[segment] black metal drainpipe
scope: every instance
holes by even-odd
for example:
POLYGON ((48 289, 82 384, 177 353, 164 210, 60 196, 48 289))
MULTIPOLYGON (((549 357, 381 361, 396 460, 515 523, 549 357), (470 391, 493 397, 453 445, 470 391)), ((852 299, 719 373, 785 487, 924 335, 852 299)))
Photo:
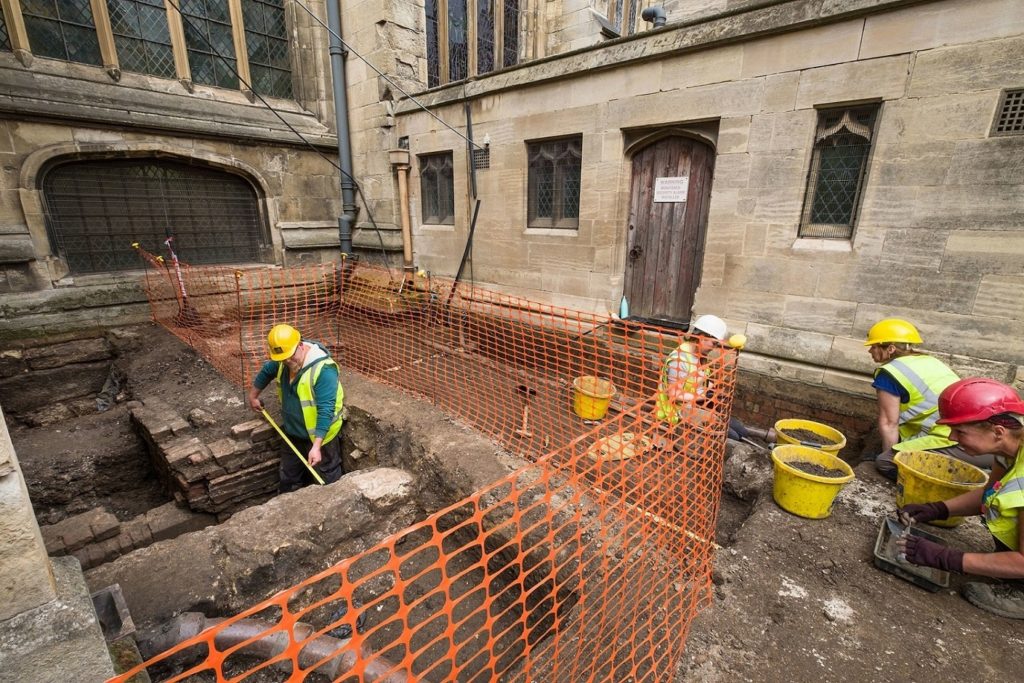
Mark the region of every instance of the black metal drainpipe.
POLYGON ((345 58, 347 54, 340 39, 341 34, 340 0, 327 0, 329 34, 329 48, 332 76, 338 143, 339 164, 341 168, 342 215, 338 219, 339 227, 340 249, 343 256, 348 257, 352 255, 352 233, 357 213, 349 128, 345 70, 345 58))

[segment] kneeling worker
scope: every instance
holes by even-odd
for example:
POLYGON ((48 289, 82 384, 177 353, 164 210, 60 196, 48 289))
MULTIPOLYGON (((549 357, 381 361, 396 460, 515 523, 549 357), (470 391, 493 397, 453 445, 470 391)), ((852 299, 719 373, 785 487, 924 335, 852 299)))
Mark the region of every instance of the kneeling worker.
MULTIPOLYGON (((259 393, 276 378, 283 417, 283 430, 298 450, 307 454, 307 462, 318 472, 326 484, 336 481, 342 476, 341 448, 338 436, 341 428, 344 392, 339 380, 339 369, 326 348, 317 342, 303 342, 298 330, 288 325, 280 324, 273 327, 268 334, 270 358, 255 377, 248 396, 250 408, 256 412, 263 411, 259 393)), ((296 490, 314 481, 311 473, 286 444, 282 444, 279 492, 284 493, 296 490)))
POLYGON ((966 582, 962 589, 963 596, 974 605, 989 612, 1012 619, 1024 619, 1024 403, 1012 387, 986 378, 968 378, 950 385, 939 397, 940 423, 951 426, 951 436, 970 454, 996 454, 991 474, 985 487, 972 490, 948 500, 906 505, 899 511, 902 520, 923 523, 957 516, 981 514, 994 540, 995 552, 964 552, 906 533, 898 541, 910 562, 939 569, 1002 579, 994 583, 966 582))
POLYGON ((937 359, 916 349, 915 345, 923 343, 918 330, 910 323, 902 319, 891 318, 881 320, 871 327, 864 343, 875 363, 881 366, 875 370, 873 383, 878 401, 877 423, 883 450, 874 458, 878 473, 892 480, 897 479, 897 468, 893 460, 896 452, 919 450, 936 451, 984 468, 992 467, 991 455, 970 457, 949 438, 950 428, 939 423, 938 398, 942 391, 959 379, 953 370, 937 359))

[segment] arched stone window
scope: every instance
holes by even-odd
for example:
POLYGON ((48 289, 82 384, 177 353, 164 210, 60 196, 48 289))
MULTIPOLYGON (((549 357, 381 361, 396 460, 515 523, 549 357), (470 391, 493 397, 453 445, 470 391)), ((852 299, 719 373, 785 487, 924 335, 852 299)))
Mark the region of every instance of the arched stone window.
POLYGON ((252 185, 239 176, 211 168, 160 159, 146 158, 139 159, 74 161, 54 166, 42 178, 42 193, 47 226, 53 252, 65 260, 72 275, 136 269, 142 265, 131 244, 136 241, 153 253, 167 253, 163 241, 173 234, 175 252, 182 261, 192 264, 242 263, 259 261, 270 251, 259 200, 252 185))

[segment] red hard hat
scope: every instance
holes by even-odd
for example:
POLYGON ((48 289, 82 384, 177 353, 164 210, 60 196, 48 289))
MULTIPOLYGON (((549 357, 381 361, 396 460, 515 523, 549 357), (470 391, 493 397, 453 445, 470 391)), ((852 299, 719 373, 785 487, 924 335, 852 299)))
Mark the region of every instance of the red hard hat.
POLYGON ((1012 387, 990 379, 975 377, 962 379, 949 385, 939 396, 938 409, 941 418, 937 423, 950 425, 984 421, 993 416, 1004 413, 1024 414, 1024 402, 1012 387))

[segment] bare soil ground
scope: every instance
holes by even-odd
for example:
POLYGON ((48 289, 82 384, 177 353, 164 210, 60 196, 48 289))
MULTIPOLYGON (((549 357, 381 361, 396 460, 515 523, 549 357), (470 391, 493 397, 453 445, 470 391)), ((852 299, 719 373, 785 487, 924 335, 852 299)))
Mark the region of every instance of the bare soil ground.
MULTIPOLYGON (((726 545, 716 558, 716 595, 714 605, 695 620, 688 639, 687 653, 679 668, 677 681, 735 682, 842 681, 1019 680, 1019 661, 1011 654, 1024 645, 1024 621, 1009 620, 980 611, 960 597, 957 590, 966 577, 953 576, 950 589, 932 593, 873 566, 873 552, 882 517, 894 508, 895 487, 875 473, 871 462, 855 467, 857 479, 840 493, 831 516, 820 521, 801 518, 785 512, 773 502, 770 486, 761 492, 748 517, 735 529, 737 509, 745 504, 726 494, 719 522, 719 541, 726 545)), ((991 551, 991 537, 976 517, 951 530, 927 527, 950 545, 966 550, 991 551)))

